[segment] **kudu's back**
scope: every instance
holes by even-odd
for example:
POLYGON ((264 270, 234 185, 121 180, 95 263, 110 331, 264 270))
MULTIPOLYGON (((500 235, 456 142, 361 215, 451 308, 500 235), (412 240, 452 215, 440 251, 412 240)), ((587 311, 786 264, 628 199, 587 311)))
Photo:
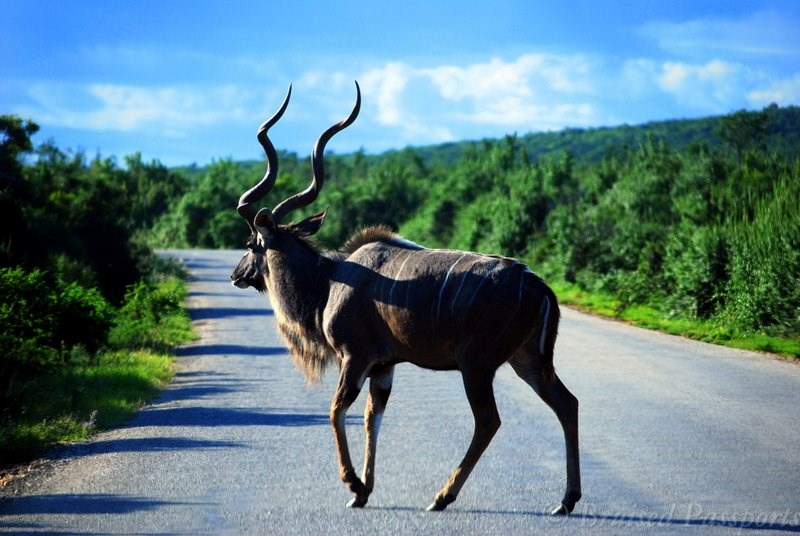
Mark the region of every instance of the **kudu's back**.
POLYGON ((488 366, 495 368, 507 360, 521 347, 535 348, 551 364, 559 317, 558 302, 551 290, 524 263, 508 258, 460 251, 427 249, 390 235, 384 239, 361 246, 336 267, 333 273, 328 304, 324 312, 325 333, 336 346, 342 335, 358 330, 364 350, 385 361, 408 361, 431 369, 462 369, 465 356, 484 355, 488 366))

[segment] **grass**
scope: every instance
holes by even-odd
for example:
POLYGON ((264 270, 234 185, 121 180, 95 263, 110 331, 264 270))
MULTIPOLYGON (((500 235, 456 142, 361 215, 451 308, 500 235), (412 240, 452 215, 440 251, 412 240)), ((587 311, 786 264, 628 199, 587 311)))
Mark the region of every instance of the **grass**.
POLYGON ((186 294, 185 283, 179 280, 169 279, 156 284, 149 290, 137 285, 138 299, 148 314, 120 314, 114 344, 94 355, 85 355, 56 372, 27 379, 13 403, 18 409, 12 420, 0 421, 0 467, 30 461, 55 445, 84 440, 98 431, 115 427, 127 421, 173 377, 174 357, 168 349, 194 337, 189 318, 182 304, 186 294), (150 314, 154 301, 158 306, 158 315, 150 314))
POLYGON ((779 337, 761 333, 742 332, 712 321, 693 320, 679 317, 669 318, 655 308, 641 305, 626 305, 619 299, 609 294, 587 292, 574 285, 562 282, 550 284, 562 304, 598 315, 616 319, 638 326, 688 338, 734 348, 770 353, 800 360, 800 338, 779 337))
POLYGON ((28 382, 22 395, 22 413, 14 422, 0 428, 0 452, 5 463, 23 462, 40 454, 49 447, 57 444, 84 440, 97 431, 120 425, 127 420, 173 376, 173 359, 172 355, 155 353, 148 350, 107 352, 98 356, 96 364, 71 368, 58 374, 44 375, 28 382))

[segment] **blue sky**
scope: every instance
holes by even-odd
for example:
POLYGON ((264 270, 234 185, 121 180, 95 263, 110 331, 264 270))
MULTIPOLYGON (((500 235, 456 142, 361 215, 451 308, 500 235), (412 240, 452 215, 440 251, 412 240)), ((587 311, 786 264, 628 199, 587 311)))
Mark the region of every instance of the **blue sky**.
POLYGON ((306 156, 320 132, 349 113, 354 97, 353 79, 361 84, 364 104, 358 121, 329 144, 329 149, 342 154, 362 148, 371 154, 389 149, 511 134, 705 116, 800 102, 800 3, 795 0, 731 1, 633 1, 595 0, 583 2, 520 0, 286 1, 240 1, 222 2, 175 0, 96 1, 0 0, 0 111, 32 119, 42 127, 34 142, 53 139, 60 148, 119 158, 138 151, 167 165, 204 164, 219 158, 262 159, 255 135, 258 125, 278 107, 290 82, 294 88, 290 107, 270 134, 276 146, 306 156))

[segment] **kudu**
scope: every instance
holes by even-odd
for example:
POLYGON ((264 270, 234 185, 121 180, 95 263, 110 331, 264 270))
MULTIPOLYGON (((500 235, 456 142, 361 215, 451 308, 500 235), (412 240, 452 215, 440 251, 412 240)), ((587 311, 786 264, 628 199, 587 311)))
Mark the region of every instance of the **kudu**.
POLYGON ((560 316, 558 303, 552 290, 522 263, 513 259, 460 251, 427 249, 406 240, 383 227, 370 227, 354 235, 339 252, 322 251, 306 238, 320 230, 327 211, 315 214, 297 223, 282 223, 289 211, 309 205, 316 199, 324 182, 323 151, 331 137, 351 124, 360 112, 361 93, 356 82, 357 98, 350 116, 321 133, 311 155, 313 178, 309 188, 279 203, 273 210, 253 207, 273 187, 278 171, 277 153, 266 133, 283 115, 291 95, 291 86, 280 109, 259 128, 257 136, 267 155, 267 171, 259 183, 240 197, 238 210, 252 230, 245 255, 231 275, 232 283, 239 288, 253 287, 269 294, 279 329, 300 368, 311 382, 317 379, 328 364, 337 363, 341 372, 330 409, 340 476, 354 496, 347 506, 364 507, 373 488, 376 443, 396 364, 406 361, 433 370, 459 370, 474 418, 474 435, 463 459, 427 510, 442 510, 453 502, 501 423, 492 390, 495 371, 506 362, 554 410, 563 428, 566 444, 567 485, 562 503, 552 514, 569 514, 581 496, 578 439, 578 401, 558 379, 553 366, 553 353, 560 316), (344 418, 368 377, 370 382, 364 420, 366 432, 365 457, 361 479, 356 475, 349 452, 344 418))

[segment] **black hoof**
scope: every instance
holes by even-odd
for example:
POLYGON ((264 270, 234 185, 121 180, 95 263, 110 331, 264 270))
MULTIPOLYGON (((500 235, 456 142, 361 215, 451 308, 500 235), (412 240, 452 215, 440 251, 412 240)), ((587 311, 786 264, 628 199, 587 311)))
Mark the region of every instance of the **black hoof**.
POLYGON ((442 511, 450 504, 456 500, 455 496, 448 494, 441 498, 436 498, 434 502, 426 508, 426 511, 431 512, 438 511, 442 511))
POLYGON ((351 499, 347 504, 347 508, 362 508, 368 503, 368 498, 366 497, 361 498, 356 496, 351 499))

